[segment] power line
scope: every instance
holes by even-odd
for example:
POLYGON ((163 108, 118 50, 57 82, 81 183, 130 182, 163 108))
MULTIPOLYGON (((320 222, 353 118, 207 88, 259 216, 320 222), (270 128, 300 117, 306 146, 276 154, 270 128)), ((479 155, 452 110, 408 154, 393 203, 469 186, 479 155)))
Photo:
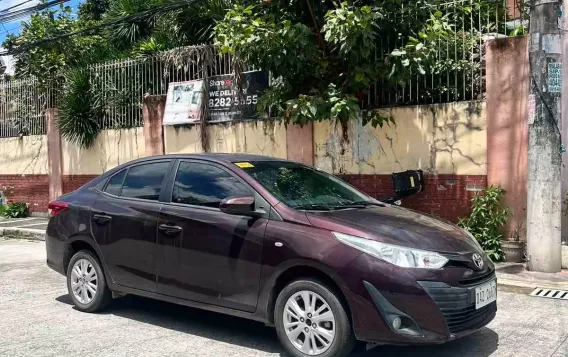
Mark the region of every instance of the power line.
POLYGON ((58 4, 63 4, 72 0, 55 0, 49 2, 32 6, 26 8, 6 13, 7 14, 2 14, 3 11, 0 11, 0 21, 5 22, 10 22, 21 18, 31 14, 37 11, 43 10, 58 4))
POLYGON ((14 8, 15 8, 19 7, 24 4, 32 1, 36 1, 34 0, 27 0, 25 1, 24 1, 20 3, 10 7, 3 9, 0 10, 0 13, 5 12, 14 8))
MULTIPOLYGON (((190 0, 186 1, 183 1, 179 3, 169 4, 143 11, 110 21, 106 21, 96 25, 79 30, 55 36, 18 47, 9 51, 0 52, 0 56, 17 54, 29 48, 38 46, 47 43, 73 36, 88 33, 92 31, 107 28, 112 28, 123 23, 134 22, 143 18, 149 15, 155 15, 153 16, 183 8, 196 1, 197 0, 190 0)), ((63 2, 69 1, 71 0, 64 0, 63 2)), ((63 1, 52 1, 55 2, 61 2, 63 1)), ((0 15, 0 22, 2 19, 0 15)))

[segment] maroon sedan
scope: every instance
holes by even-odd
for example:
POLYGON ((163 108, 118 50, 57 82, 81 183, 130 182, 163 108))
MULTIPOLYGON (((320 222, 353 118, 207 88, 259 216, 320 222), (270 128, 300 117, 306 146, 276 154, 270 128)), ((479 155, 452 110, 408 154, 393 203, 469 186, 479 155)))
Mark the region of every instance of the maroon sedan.
POLYGON ((256 320, 275 327, 285 349, 293 356, 346 356, 357 340, 385 344, 425 344, 446 342, 476 331, 491 321, 496 314, 496 282, 494 267, 472 235, 456 226, 413 211, 379 202, 325 172, 294 162, 252 155, 205 154, 201 155, 173 155, 145 158, 122 165, 100 176, 73 193, 61 197, 49 205, 51 216, 46 237, 47 265, 66 276, 69 293, 77 309, 87 312, 100 311, 113 299, 129 293, 256 320))

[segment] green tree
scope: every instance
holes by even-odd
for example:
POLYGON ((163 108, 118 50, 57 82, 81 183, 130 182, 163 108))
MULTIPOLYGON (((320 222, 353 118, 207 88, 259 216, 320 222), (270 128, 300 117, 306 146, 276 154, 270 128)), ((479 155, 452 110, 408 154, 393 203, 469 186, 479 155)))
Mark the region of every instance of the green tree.
POLYGON ((110 51, 103 38, 99 35, 94 35, 63 37, 65 35, 92 26, 95 20, 89 19, 76 18, 69 6, 60 6, 59 8, 42 10, 33 14, 29 20, 22 23, 22 29, 19 34, 9 34, 2 45, 9 51, 15 51, 15 76, 20 77, 36 77, 42 83, 53 80, 62 80, 63 76, 62 69, 81 66, 108 58, 110 51), (56 40, 46 40, 55 38, 56 40))
MULTIPOLYGON (((290 121, 301 124, 311 121, 335 119, 343 123, 358 116, 371 83, 382 80, 387 86, 403 86, 412 75, 423 74, 436 75, 448 69, 464 71, 468 65, 476 66, 479 62, 471 59, 475 54, 471 42, 480 40, 482 15, 491 5, 480 0, 471 5, 456 6, 444 12, 438 1, 422 0, 411 2, 399 0, 375 0, 335 3, 327 1, 297 0, 288 2, 278 1, 266 1, 252 5, 235 5, 214 28, 215 42, 222 51, 250 64, 271 71, 276 81, 259 101, 259 111, 270 109, 290 121), (462 61, 438 60, 453 58, 464 57, 465 48, 469 56, 462 61), (459 29, 451 24, 465 24, 465 17, 468 23, 459 29)), ((377 111, 364 111, 363 120, 381 126, 390 119, 377 111)))

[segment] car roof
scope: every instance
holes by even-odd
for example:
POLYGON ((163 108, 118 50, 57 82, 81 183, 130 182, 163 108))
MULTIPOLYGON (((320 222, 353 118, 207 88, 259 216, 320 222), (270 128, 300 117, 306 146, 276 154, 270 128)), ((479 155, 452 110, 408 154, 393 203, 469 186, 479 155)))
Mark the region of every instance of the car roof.
POLYGON ((151 156, 132 161, 126 164, 126 165, 138 162, 149 161, 159 159, 199 159, 223 163, 227 163, 253 161, 289 161, 284 159, 267 156, 250 154, 230 153, 202 153, 198 154, 172 154, 151 156))

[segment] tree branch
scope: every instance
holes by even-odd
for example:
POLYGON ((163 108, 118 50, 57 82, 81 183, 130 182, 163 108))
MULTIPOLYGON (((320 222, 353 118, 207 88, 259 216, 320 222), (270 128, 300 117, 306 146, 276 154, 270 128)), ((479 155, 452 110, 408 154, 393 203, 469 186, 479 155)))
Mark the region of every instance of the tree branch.
POLYGON ((308 8, 309 13, 313 23, 314 28, 320 49, 324 54, 325 52, 325 45, 321 32, 314 15, 313 12, 310 2, 312 0, 306 0, 306 4, 308 8))

